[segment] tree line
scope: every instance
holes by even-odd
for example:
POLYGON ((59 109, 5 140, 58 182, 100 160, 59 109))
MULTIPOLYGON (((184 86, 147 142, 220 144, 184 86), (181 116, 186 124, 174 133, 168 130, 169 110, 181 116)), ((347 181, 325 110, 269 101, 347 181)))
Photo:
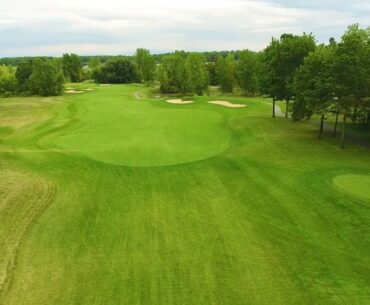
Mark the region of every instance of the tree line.
POLYGON ((334 132, 336 136, 339 117, 342 116, 341 147, 344 147, 345 129, 348 118, 351 118, 353 122, 361 122, 370 125, 370 28, 364 29, 357 24, 349 26, 339 42, 331 38, 328 44, 316 45, 313 35, 305 35, 299 36, 283 34, 280 39, 273 39, 269 45, 263 52, 261 56, 261 63, 260 92, 273 98, 273 116, 275 116, 275 101, 285 101, 286 105, 285 115, 291 112, 294 121, 308 119, 315 115, 320 117, 319 137, 321 138, 326 117, 330 114, 335 114, 334 132))

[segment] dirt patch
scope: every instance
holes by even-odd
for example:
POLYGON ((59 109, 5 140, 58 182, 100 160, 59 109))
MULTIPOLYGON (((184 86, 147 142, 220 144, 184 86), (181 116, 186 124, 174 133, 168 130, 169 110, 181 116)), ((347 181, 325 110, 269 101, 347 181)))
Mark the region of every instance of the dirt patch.
POLYGON ((209 101, 210 104, 222 105, 223 106, 233 108, 239 108, 246 107, 246 105, 244 104, 237 104, 231 103, 227 101, 209 101))
POLYGON ((184 101, 181 99, 170 99, 172 100, 167 100, 167 103, 176 104, 187 104, 194 103, 194 101, 184 101))
POLYGON ((83 93, 83 91, 75 90, 66 90, 65 93, 68 94, 78 94, 83 93))

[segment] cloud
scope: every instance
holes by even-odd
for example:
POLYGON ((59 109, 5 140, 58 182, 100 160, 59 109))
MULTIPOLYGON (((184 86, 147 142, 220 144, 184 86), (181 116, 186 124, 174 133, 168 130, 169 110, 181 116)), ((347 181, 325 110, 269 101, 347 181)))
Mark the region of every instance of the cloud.
POLYGON ((305 1, 273 0, 189 0, 181 2, 166 0, 151 1, 147 0, 126 1, 68 0, 61 1, 51 0, 19 0, 15 8, 14 1, 2 0, 0 15, 0 33, 1 37, 0 56, 37 55, 60 55, 64 52, 75 52, 81 54, 104 54, 132 53, 138 47, 146 47, 155 52, 171 51, 175 49, 200 50, 240 49, 247 48, 258 50, 263 48, 273 36, 279 36, 284 32, 300 33, 304 31, 315 33, 319 41, 326 41, 332 36, 338 38, 349 24, 359 22, 366 26, 370 16, 370 6, 359 0, 347 1, 305 1))

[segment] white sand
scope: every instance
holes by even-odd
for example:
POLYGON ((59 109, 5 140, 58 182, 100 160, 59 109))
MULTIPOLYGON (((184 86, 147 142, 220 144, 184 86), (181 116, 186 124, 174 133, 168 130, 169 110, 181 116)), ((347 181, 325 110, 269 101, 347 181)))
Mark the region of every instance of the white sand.
POLYGON ((91 88, 88 88, 84 89, 81 90, 85 91, 92 91, 96 90, 91 88))
POLYGON ((244 104, 236 104, 225 101, 209 101, 209 103, 214 104, 221 105, 226 107, 235 108, 239 108, 246 107, 246 105, 244 104))
POLYGON ((66 90, 65 93, 70 94, 78 94, 83 93, 83 91, 71 90, 66 90))
POLYGON ((181 99, 170 99, 172 100, 167 100, 168 103, 175 104, 187 104, 194 103, 194 101, 184 101, 181 99))

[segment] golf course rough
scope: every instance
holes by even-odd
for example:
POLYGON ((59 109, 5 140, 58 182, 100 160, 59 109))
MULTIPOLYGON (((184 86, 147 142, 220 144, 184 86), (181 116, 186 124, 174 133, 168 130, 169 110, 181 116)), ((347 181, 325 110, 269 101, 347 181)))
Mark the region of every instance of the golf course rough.
POLYGON ((22 97, 0 99, 0 279, 0 305, 154 305, 331 305, 370 305, 370 211, 367 199, 345 193, 333 183, 333 177, 345 174, 370 175, 370 155, 368 149, 350 145, 342 151, 331 141, 317 139, 317 127, 307 121, 292 124, 290 120, 271 118, 271 106, 262 98, 213 96, 191 97, 194 103, 186 105, 168 104, 169 95, 154 99, 158 92, 143 85, 118 85, 104 86, 83 83, 72 86, 83 93, 50 98, 22 97), (247 104, 244 108, 232 108, 209 104, 208 101, 226 101, 236 104, 247 104), (134 98, 139 90, 141 99, 134 98))

